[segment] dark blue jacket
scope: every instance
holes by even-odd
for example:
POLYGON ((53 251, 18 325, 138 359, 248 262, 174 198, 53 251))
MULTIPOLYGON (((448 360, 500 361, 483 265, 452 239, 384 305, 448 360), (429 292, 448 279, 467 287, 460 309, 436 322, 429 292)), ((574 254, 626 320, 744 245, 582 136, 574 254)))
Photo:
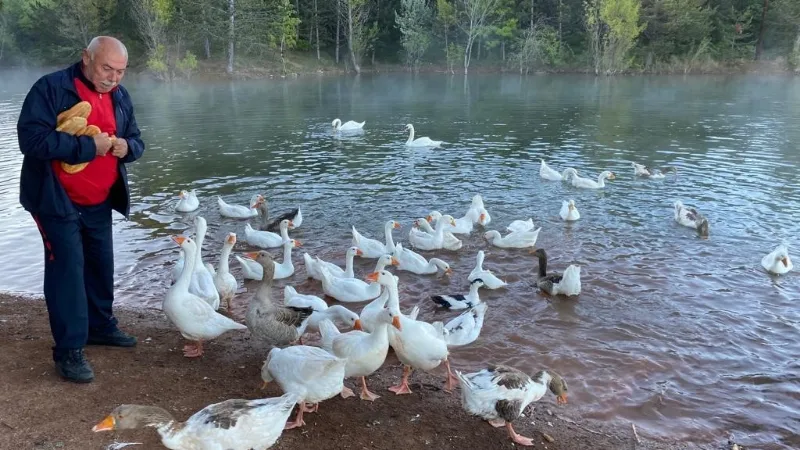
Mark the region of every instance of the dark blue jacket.
MULTIPOLYGON (((24 156, 20 179, 20 202, 25 209, 34 215, 63 217, 67 218, 78 214, 52 168, 51 161, 57 160, 72 164, 91 161, 95 157, 96 149, 93 138, 86 136, 75 136, 56 131, 57 115, 81 101, 74 85, 74 80, 82 76, 80 62, 65 69, 44 76, 35 83, 25 98, 17 125, 19 147, 24 156)), ((131 98, 125 88, 119 86, 112 93, 117 128, 116 137, 127 139, 128 153, 118 164, 120 175, 110 194, 111 206, 127 218, 130 210, 130 194, 125 163, 133 162, 142 156, 145 147, 136 122, 131 98)))

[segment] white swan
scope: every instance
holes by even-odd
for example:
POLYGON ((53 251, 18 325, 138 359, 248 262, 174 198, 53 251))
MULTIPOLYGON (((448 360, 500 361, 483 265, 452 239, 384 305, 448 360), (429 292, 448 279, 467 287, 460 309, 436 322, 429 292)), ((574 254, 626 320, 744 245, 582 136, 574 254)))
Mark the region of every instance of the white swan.
POLYGON ((415 132, 414 128, 412 124, 406 124, 406 130, 410 131, 409 137, 406 143, 406 146, 413 147, 439 147, 442 143, 442 141, 434 141, 427 137, 422 137, 414 139, 415 132))
POLYGON ((181 212, 191 212, 196 210, 199 206, 199 200, 196 194, 196 190, 190 190, 192 191, 181 190, 179 194, 179 199, 180 199, 175 208, 176 211, 181 212))
POLYGON ((496 289, 507 286, 507 283, 500 279, 489 270, 484 270, 482 266, 485 258, 485 252, 481 250, 477 252, 476 261, 476 265, 467 278, 471 283, 477 279, 483 280, 485 286, 489 289, 496 289))
POLYGON ((568 180, 570 174, 577 175, 576 169, 569 168, 560 173, 552 169, 547 165, 543 159, 541 159, 540 172, 540 177, 547 180, 553 181, 557 181, 568 180))
POLYGON ((605 187, 605 179, 611 180, 615 180, 615 174, 610 171, 602 171, 598 176, 597 182, 588 178, 584 178, 577 175, 576 173, 572 176, 571 181, 572 185, 579 188, 596 189, 600 189, 605 187))
POLYGON ((337 118, 332 121, 332 125, 335 131, 345 132, 352 131, 358 131, 363 129, 365 122, 348 121, 343 124, 339 118, 337 118))
POLYGON ((184 347, 184 357, 198 357, 203 354, 202 341, 213 339, 228 331, 235 330, 245 330, 246 326, 218 313, 206 301, 188 291, 194 269, 197 264, 197 247, 194 241, 189 238, 179 236, 172 239, 185 251, 186 261, 184 269, 176 282, 171 286, 163 300, 162 309, 172 324, 176 326, 184 338, 192 342, 184 347))
POLYGON ((793 265, 788 252, 788 247, 782 244, 778 246, 770 253, 762 258, 761 264, 765 270, 771 273, 779 275, 787 273, 793 269, 793 265))
POLYGON ((264 201, 263 195, 256 194, 251 197, 249 204, 249 207, 228 204, 218 195, 218 205, 222 216, 232 218, 245 219, 259 216, 258 209, 257 209, 264 201))
POLYGON ((580 214, 575 205, 575 201, 571 199, 568 201, 563 201, 559 214, 563 221, 575 221, 580 219, 580 214))

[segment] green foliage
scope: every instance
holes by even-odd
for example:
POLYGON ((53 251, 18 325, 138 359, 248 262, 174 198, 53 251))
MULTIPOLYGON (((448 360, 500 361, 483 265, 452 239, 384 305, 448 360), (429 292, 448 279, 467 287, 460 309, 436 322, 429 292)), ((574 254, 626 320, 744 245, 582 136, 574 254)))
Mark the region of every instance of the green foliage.
POLYGON ((158 45, 152 53, 147 61, 147 68, 159 79, 166 80, 170 80, 170 72, 166 57, 166 47, 163 45, 158 45))
POLYGON ((176 65, 177 69, 181 71, 185 78, 190 79, 193 72, 197 69, 198 63, 196 56, 190 51, 186 51, 185 57, 177 61, 176 65))
POLYGON ((406 61, 409 66, 418 71, 422 57, 430 45, 431 41, 430 25, 431 11, 425 0, 401 0, 401 13, 395 12, 395 21, 402 34, 401 42, 406 54, 406 61))
POLYGON ((511 58, 512 67, 518 68, 519 72, 527 74, 530 71, 538 68, 552 66, 558 64, 561 58, 561 49, 558 37, 557 30, 549 26, 535 26, 526 30, 518 43, 519 49, 511 58))

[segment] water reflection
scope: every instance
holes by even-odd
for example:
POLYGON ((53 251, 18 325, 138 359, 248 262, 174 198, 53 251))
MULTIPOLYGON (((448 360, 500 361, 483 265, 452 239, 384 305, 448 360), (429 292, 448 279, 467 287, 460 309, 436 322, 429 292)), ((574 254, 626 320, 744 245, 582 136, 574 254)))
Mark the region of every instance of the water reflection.
MULTIPOLYGON (((632 421, 647 435, 708 441, 724 438, 732 431, 760 448, 794 448, 798 419, 798 347, 800 284, 796 275, 777 278, 762 273, 758 261, 782 240, 796 250, 800 210, 799 153, 800 82, 782 78, 703 77, 645 77, 613 79, 575 76, 517 77, 374 76, 164 85, 135 80, 129 84, 148 146, 146 157, 130 167, 134 200, 132 220, 116 222, 117 285, 121 304, 159 307, 177 249, 167 236, 192 230, 192 216, 173 212, 179 189, 197 188, 201 199, 199 213, 209 220, 208 261, 216 261, 223 236, 230 230, 243 235, 244 222, 219 217, 215 195, 242 205, 255 191, 267 194, 274 212, 302 205, 305 221, 294 234, 310 254, 342 262, 353 224, 366 235, 380 238, 383 222, 391 217, 404 223, 395 240, 405 243, 411 221, 434 209, 462 215, 474 193, 482 193, 494 219, 491 228, 503 229, 510 221, 530 217, 543 228, 538 244, 548 250, 554 270, 581 263, 584 291, 578 300, 549 300, 533 290, 535 264, 526 252, 491 249, 485 265, 510 281, 509 290, 481 293, 490 306, 482 338, 475 346, 453 352, 453 365, 469 369, 488 361, 512 364, 530 372, 544 366, 555 368, 570 381, 571 407, 588 417, 632 421), (538 178, 539 157, 560 171, 569 166, 594 179, 601 170, 615 170, 618 178, 601 191, 582 190, 538 178), (711 221, 711 240, 702 240, 672 221, 672 202, 679 199, 704 211, 711 221), (678 167, 678 175, 662 180, 634 179, 630 161, 678 167), (406 149, 404 124, 413 123, 419 135, 445 141, 444 147, 432 150, 406 149), (367 121, 363 135, 336 137, 329 124, 335 119, 367 121), (567 226, 557 216, 562 199, 575 198, 583 219, 567 226)), ((21 81, 3 89, 0 98, 0 175, 0 249, 8 259, 0 290, 40 292, 42 247, 29 216, 17 206, 20 157, 13 129, 27 85, 21 81)), ((400 273, 403 305, 421 304, 423 318, 449 319, 426 298, 431 294, 463 289, 477 251, 487 246, 476 231, 458 252, 442 253, 457 273, 449 280, 400 273)), ((290 280, 302 291, 320 292, 319 283, 304 280, 301 251, 294 254, 299 273, 290 280)), ((372 269, 374 261, 355 260, 358 274, 372 269)))

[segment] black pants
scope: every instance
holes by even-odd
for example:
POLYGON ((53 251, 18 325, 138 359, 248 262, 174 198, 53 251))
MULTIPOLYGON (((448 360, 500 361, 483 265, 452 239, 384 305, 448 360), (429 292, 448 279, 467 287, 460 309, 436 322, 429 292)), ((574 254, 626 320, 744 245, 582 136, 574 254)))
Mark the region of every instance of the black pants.
POLYGON ((111 210, 109 201, 99 205, 86 207, 75 204, 79 216, 70 219, 34 216, 43 239, 45 248, 44 292, 49 316, 51 331, 55 342, 54 358, 58 358, 65 350, 84 348, 89 333, 104 333, 114 330, 117 322, 112 313, 114 271, 111 210))

